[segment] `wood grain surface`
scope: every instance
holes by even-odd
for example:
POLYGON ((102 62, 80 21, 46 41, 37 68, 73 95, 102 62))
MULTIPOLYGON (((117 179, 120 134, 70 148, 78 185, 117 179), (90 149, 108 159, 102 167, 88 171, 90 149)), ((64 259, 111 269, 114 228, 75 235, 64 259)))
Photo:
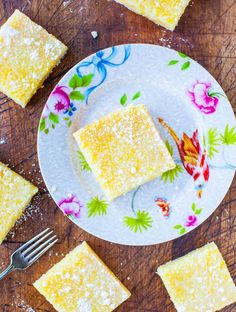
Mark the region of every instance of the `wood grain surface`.
MULTIPOLYGON (((150 247, 128 247, 112 244, 96 238, 83 231, 63 215, 50 197, 41 176, 38 164, 36 143, 38 122, 46 100, 58 80, 74 65, 83 58, 100 49, 117 44, 137 42, 153 43, 170 47, 185 52, 207 68, 223 87, 236 112, 236 0, 196 0, 189 6, 175 31, 170 32, 131 12, 111 0, 76 0, 72 1, 52 0, 0 0, 0 25, 18 8, 70 47, 68 53, 61 63, 53 72, 25 109, 21 108, 5 96, 0 93, 0 160, 5 163, 39 187, 40 191, 25 214, 25 218, 19 222, 0 247, 0 269, 7 265, 10 254, 21 244, 46 227, 54 228, 59 237, 59 241, 53 249, 26 271, 13 273, 0 283, 0 312, 37 311, 53 312, 54 308, 33 288, 32 283, 77 245, 86 240, 98 254, 128 288, 132 293, 132 297, 116 310, 126 312, 171 312, 175 310, 160 279, 155 273, 157 266, 182 255, 211 241, 215 241, 223 254, 235 283, 236 280, 236 179, 221 205, 210 218, 188 235, 170 242, 150 247), (99 31, 99 38, 93 39, 90 33, 94 30, 99 31)), ((222 310, 225 312, 236 311, 236 304, 222 310)))

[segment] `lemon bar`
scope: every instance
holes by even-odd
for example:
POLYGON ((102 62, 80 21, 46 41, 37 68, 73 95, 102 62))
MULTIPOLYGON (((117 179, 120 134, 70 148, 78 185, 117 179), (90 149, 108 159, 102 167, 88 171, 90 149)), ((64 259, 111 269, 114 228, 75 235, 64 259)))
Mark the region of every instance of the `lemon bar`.
POLYGON ((74 133, 74 136, 77 141, 82 153, 90 166, 97 180, 100 184, 109 201, 127 192, 144 183, 156 178, 164 172, 174 168, 175 165, 165 145, 161 139, 157 130, 147 109, 143 104, 135 106, 131 105, 127 107, 107 115, 91 124, 88 125, 74 133))
POLYGON ((62 312, 107 312, 112 311, 127 299, 130 297, 130 293, 113 274, 109 269, 89 246, 86 242, 84 242, 72 251, 38 280, 34 283, 34 287, 52 304, 57 311, 62 312))
POLYGON ((17 220, 22 214, 24 210, 33 197, 38 191, 37 187, 34 186, 19 175, 6 166, 0 162, 0 245, 4 239, 9 231, 13 226, 17 220))
POLYGON ((40 88, 45 80, 52 70, 59 62, 66 52, 67 47, 52 35, 31 20, 25 15, 18 10, 17 9, 0 29, 0 66, 1 70, 0 79, 0 91, 5 94, 23 107, 25 107, 38 88, 40 88))
POLYGON ((158 273, 162 279, 178 312, 212 312, 217 311, 235 302, 236 300, 236 287, 229 273, 228 269, 218 248, 214 242, 202 247, 180 258, 163 265, 158 268, 158 273))
POLYGON ((185 10, 190 1, 191 0, 115 0, 115 1, 124 5, 128 8, 139 14, 144 16, 156 23, 170 30, 174 30, 178 23, 178 22, 185 10))

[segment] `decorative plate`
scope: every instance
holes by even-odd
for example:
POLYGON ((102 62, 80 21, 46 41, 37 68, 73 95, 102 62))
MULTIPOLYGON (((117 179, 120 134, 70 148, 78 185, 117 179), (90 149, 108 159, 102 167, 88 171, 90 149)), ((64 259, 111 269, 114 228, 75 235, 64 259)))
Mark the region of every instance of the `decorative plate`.
POLYGON ((97 52, 77 64, 65 75, 54 89, 46 104, 40 121, 38 137, 38 152, 41 171, 49 192, 63 213, 84 230, 98 237, 112 242, 129 245, 151 245, 174 239, 190 231, 207 219, 221 202, 230 186, 235 172, 236 164, 236 125, 233 110, 223 90, 211 75, 201 66, 183 53, 158 46, 142 44, 133 44, 113 47, 97 52), (80 151, 72 135, 76 130, 110 112, 131 104, 145 103, 166 145, 177 164, 176 168, 164 174, 159 178, 141 186, 109 203, 95 179, 86 161, 80 151))

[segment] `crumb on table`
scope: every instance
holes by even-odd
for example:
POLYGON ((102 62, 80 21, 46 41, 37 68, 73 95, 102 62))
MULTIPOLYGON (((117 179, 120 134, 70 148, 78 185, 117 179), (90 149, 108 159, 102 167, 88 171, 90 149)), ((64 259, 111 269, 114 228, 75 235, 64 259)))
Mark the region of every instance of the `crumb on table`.
POLYGON ((92 31, 91 34, 94 39, 98 38, 98 36, 99 36, 97 31, 92 31))

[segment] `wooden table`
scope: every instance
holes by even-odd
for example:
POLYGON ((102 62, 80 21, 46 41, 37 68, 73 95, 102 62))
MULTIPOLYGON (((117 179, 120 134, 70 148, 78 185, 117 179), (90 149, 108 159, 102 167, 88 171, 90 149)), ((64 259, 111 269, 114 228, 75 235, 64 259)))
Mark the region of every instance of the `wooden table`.
MULTIPOLYGON (((149 312, 172 312, 174 308, 160 279, 155 273, 157 266, 181 255, 210 241, 215 241, 224 255, 232 276, 236 282, 236 211, 236 179, 223 202, 213 215, 199 227, 187 235, 171 242, 150 247, 125 247, 100 240, 86 233, 64 217, 51 198, 42 180, 38 165, 36 143, 38 122, 46 100, 58 80, 74 65, 81 59, 98 50, 110 46, 130 42, 144 42, 168 46, 184 52, 197 60, 211 72, 223 87, 236 111, 236 43, 236 0, 196 0, 188 8, 175 32, 170 32, 131 12, 113 1, 103 0, 76 0, 72 1, 52 0, 1 0, 0 5, 0 25, 17 9, 21 10, 69 46, 69 51, 60 65, 53 72, 44 84, 44 88, 39 90, 25 110, 21 108, 2 94, 0 94, 0 138, 6 140, 6 144, 0 144, 0 159, 40 188, 39 194, 34 200, 25 219, 18 224, 0 247, 0 269, 7 264, 10 254, 21 244, 46 227, 54 228, 60 239, 56 247, 25 272, 15 272, 0 283, 0 312, 35 311, 55 311, 52 307, 32 286, 33 282, 79 243, 86 240, 128 288, 132 293, 132 297, 116 311, 149 312), (94 40, 91 35, 92 30, 99 31, 99 38, 94 40)), ((224 309, 225 312, 236 311, 236 304, 224 309)))

